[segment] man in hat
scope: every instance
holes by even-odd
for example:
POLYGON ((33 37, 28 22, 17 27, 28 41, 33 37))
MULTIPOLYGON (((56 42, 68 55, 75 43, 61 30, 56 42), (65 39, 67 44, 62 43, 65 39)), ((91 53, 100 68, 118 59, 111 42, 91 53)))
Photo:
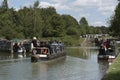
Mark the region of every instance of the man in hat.
POLYGON ((33 42, 33 47, 37 47, 37 38, 35 37, 33 37, 32 44, 33 42))

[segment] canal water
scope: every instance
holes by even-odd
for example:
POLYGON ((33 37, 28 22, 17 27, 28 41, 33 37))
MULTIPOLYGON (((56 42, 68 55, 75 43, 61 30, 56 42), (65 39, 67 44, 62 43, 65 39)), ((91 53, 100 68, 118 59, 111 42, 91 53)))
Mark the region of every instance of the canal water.
POLYGON ((59 58, 54 60, 46 61, 42 61, 35 63, 31 63, 29 57, 22 58, 18 58, 12 57, 14 56, 9 53, 0 53, 0 80, 101 80, 101 79, 104 75, 108 67, 108 63, 104 61, 98 61, 97 58, 98 50, 95 48, 86 48, 85 51, 82 51, 81 48, 74 47, 76 48, 67 48, 67 52, 69 52, 66 57, 59 58))

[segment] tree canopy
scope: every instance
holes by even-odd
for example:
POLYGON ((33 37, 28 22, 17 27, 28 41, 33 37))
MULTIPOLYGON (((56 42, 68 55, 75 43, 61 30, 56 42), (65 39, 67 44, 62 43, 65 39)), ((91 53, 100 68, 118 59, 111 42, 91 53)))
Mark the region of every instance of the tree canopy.
POLYGON ((112 36, 116 36, 120 37, 120 31, 119 33, 120 29, 120 1, 116 7, 115 12, 115 14, 111 17, 110 24, 110 28, 109 26, 110 33, 112 36))
MULTIPOLYGON (((32 38, 33 36, 40 37, 56 37, 73 36, 77 36, 79 37, 81 35, 88 34, 103 33, 106 31, 103 31, 99 28, 92 26, 92 27, 88 25, 88 22, 85 17, 82 17, 80 21, 78 23, 77 20, 75 18, 70 15, 66 15, 66 14, 61 15, 57 13, 55 8, 53 7, 43 8, 39 7, 40 4, 38 0, 34 3, 33 7, 24 7, 20 9, 17 11, 13 8, 9 8, 8 5, 7 0, 5 0, 1 3, 0 10, 0 37, 7 38, 7 39, 20 38, 32 38), (96 30, 100 30, 99 32, 96 30)), ((105 30, 107 28, 101 28, 105 30)))

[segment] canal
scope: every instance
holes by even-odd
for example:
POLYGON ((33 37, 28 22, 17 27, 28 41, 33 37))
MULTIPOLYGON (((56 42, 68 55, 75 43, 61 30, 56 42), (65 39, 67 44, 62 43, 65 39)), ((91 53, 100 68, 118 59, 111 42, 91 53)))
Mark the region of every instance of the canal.
POLYGON ((36 63, 32 63, 30 62, 30 58, 28 57, 20 59, 21 58, 15 58, 10 54, 9 56, 9 53, 0 53, 0 80, 101 80, 101 79, 105 73, 108 67, 108 63, 104 61, 98 61, 97 58, 98 50, 95 48, 89 47, 87 48, 83 51, 81 51, 81 48, 77 47, 73 48, 67 48, 67 51, 68 53, 66 57, 64 57, 49 61, 41 61, 36 63))

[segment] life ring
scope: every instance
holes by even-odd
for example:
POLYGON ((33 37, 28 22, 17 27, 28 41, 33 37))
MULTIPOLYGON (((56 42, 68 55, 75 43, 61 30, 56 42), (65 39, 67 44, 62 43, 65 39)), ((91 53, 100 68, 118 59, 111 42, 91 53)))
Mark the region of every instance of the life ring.
POLYGON ((42 48, 42 50, 41 48, 42 54, 47 54, 47 49, 46 48, 42 48))

